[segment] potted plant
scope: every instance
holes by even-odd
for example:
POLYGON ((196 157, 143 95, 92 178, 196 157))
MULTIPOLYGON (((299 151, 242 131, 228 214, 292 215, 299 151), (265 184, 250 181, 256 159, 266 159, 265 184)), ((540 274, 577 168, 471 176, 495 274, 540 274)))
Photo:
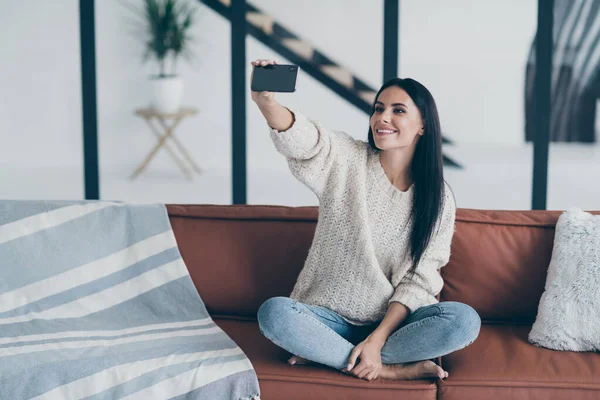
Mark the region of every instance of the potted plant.
POLYGON ((143 61, 153 60, 157 67, 157 74, 150 77, 152 88, 152 98, 151 105, 155 110, 165 113, 174 113, 180 109, 183 95, 183 81, 176 71, 177 63, 181 56, 189 59, 192 54, 190 47, 193 40, 190 31, 196 19, 194 14, 196 10, 189 0, 143 0, 143 9, 140 10, 128 5, 142 20, 145 49, 143 61))

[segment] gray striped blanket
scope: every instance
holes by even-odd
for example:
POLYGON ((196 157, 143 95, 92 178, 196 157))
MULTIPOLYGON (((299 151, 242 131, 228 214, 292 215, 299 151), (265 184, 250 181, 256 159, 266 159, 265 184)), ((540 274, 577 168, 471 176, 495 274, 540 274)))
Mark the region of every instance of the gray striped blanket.
POLYGON ((141 205, 98 201, 62 202, 22 201, 0 201, 0 398, 13 400, 28 399, 258 399, 259 389, 256 375, 250 362, 240 348, 213 322, 194 286, 179 251, 163 204, 141 205))

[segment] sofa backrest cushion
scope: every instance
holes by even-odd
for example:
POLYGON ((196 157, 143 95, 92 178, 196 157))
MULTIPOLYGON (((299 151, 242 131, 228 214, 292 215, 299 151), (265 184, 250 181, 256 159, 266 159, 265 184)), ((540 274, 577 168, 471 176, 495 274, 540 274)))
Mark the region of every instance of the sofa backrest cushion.
MULTIPOLYGON (((316 226, 318 211, 315 207, 255 206, 168 205, 170 220, 183 258, 195 284, 209 311, 214 314, 254 317, 259 306, 269 297, 289 295, 307 256, 316 226)), ((441 271, 445 282, 440 301, 459 301, 473 306, 485 321, 532 323, 536 317, 538 304, 544 289, 547 269, 551 258, 555 226, 561 211, 499 211, 458 209, 450 261, 441 271)))
POLYGON ((316 227, 317 207, 252 206, 168 205, 169 218, 181 253, 197 289, 211 314, 254 317, 261 304, 271 296, 289 296, 307 256, 316 227))
POLYGON ((554 234, 554 228, 560 212, 542 211, 497 211, 457 209, 456 229, 452 244, 450 262, 441 271, 445 283, 440 297, 440 301, 459 301, 470 305, 475 308, 484 320, 530 323, 535 319, 540 298, 544 288, 546 273, 551 257, 554 234))

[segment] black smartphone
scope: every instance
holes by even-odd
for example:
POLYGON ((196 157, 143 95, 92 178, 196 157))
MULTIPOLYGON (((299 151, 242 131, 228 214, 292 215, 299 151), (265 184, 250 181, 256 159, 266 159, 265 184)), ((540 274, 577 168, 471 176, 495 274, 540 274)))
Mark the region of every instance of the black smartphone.
POLYGON ((298 69, 298 65, 274 64, 276 65, 258 66, 254 67, 253 75, 251 85, 251 90, 259 92, 263 91, 278 92, 295 92, 298 69))

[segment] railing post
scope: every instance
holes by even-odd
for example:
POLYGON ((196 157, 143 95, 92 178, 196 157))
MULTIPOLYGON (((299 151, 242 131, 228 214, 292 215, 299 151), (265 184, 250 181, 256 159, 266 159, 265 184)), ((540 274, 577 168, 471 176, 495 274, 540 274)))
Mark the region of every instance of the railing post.
POLYGON ((233 204, 247 204, 246 143, 246 23, 246 0, 232 0, 231 7, 231 65, 232 87, 231 97, 232 139, 232 184, 233 204))

